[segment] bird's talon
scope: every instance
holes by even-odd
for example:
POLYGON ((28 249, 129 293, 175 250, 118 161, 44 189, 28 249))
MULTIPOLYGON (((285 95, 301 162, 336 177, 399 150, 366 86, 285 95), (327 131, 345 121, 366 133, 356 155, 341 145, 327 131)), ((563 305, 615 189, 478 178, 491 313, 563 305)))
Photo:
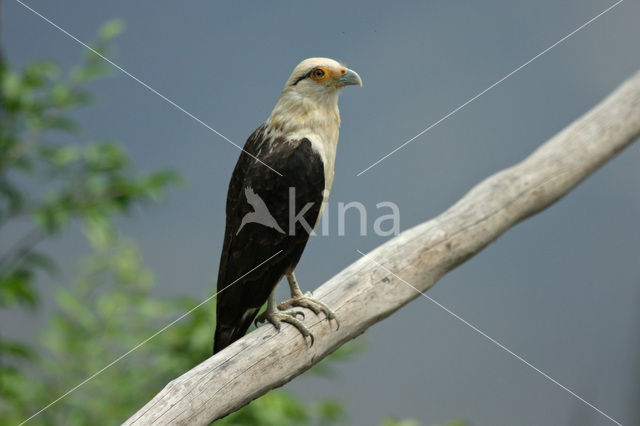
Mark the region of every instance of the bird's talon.
POLYGON ((291 310, 277 311, 266 311, 259 315, 255 320, 256 324, 259 323, 269 322, 275 327, 277 331, 280 331, 282 322, 285 322, 295 327, 302 335, 306 341, 307 336, 311 338, 311 347, 314 342, 314 336, 302 322, 297 317, 297 315, 301 315, 304 320, 305 315, 302 311, 290 309, 291 310))
POLYGON ((292 316, 292 317, 297 319, 297 316, 300 315, 302 320, 304 320, 306 317, 304 312, 300 310, 289 309, 287 310, 281 310, 280 313, 292 316))
POLYGON ((326 304, 312 297, 311 292, 307 292, 307 293, 296 296, 279 304, 278 309, 285 312, 288 308, 295 307, 299 307, 306 308, 312 311, 315 315, 319 315, 322 311, 325 315, 328 321, 336 320, 338 330, 339 328, 339 323, 335 314, 326 304))
POLYGON ((261 324, 267 322, 271 323, 279 332, 280 331, 282 318, 280 318, 277 314, 275 315, 267 311, 265 311, 256 318, 254 322, 255 325, 261 324))

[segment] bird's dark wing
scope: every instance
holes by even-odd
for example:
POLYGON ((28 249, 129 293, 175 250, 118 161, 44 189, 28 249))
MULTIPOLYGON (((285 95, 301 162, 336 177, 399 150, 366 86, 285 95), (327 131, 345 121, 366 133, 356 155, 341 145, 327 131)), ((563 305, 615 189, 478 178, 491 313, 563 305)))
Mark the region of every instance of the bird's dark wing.
POLYGON ((311 142, 307 139, 292 141, 280 139, 265 147, 266 141, 262 141, 262 128, 258 128, 246 143, 245 150, 255 155, 282 175, 278 175, 267 167, 243 152, 233 172, 227 199, 227 216, 225 234, 217 285, 218 291, 214 353, 243 336, 272 291, 286 272, 293 271, 301 256, 310 235, 300 221, 296 222, 293 230, 289 230, 289 200, 290 188, 295 188, 295 212, 299 214, 308 203, 312 205, 302 216, 311 227, 315 224, 322 204, 324 185, 324 165, 321 157, 312 147, 311 142), (248 223, 236 234, 243 217, 254 210, 245 199, 244 190, 249 186, 265 203, 271 214, 285 233, 258 223, 248 223), (275 256, 260 267, 255 268, 271 256, 275 256), (269 151, 261 156, 255 154, 263 151, 269 151))

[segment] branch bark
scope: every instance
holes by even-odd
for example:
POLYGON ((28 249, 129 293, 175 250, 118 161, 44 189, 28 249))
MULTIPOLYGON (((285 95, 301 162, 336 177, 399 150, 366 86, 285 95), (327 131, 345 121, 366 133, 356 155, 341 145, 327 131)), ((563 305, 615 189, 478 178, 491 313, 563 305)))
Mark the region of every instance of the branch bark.
POLYGON ((520 163, 493 175, 477 185, 453 206, 437 217, 406 231, 372 251, 368 256, 355 262, 316 290, 314 294, 334 309, 341 323, 339 330, 323 318, 308 315, 305 323, 315 335, 315 344, 310 348, 293 327, 284 326, 278 334, 272 326, 261 327, 171 382, 124 424, 131 425, 152 424, 207 424, 236 410, 272 389, 286 383, 311 367, 346 342, 364 332, 368 327, 385 318, 418 296, 418 292, 401 281, 395 274, 421 291, 426 291, 436 283, 440 277, 477 253, 511 227, 551 205, 640 135, 640 71, 598 105, 540 147, 520 163))

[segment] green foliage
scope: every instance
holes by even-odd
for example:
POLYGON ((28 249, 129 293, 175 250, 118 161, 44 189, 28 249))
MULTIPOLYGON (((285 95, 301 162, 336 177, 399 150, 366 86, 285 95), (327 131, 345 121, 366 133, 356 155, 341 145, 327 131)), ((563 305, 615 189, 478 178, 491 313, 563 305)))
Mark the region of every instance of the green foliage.
MULTIPOLYGON (((37 271, 52 272, 52 263, 46 256, 36 250, 36 246, 43 240, 64 230, 73 219, 88 220, 125 213, 135 205, 159 198, 168 186, 179 179, 174 172, 163 170, 144 174, 138 173, 121 146, 110 140, 87 142, 77 139, 81 128, 71 117, 74 111, 88 104, 92 98, 88 86, 91 82, 106 75, 109 70, 108 64, 95 53, 88 51, 81 65, 64 77, 58 65, 50 61, 34 61, 20 70, 13 70, 1 62, 0 70, 0 229, 19 221, 23 229, 26 223, 32 225, 13 245, 0 254, 0 307, 23 306, 34 307, 38 300, 32 284, 37 271)), ((112 21, 103 26, 94 45, 95 52, 105 55, 110 51, 111 40, 122 30, 122 22, 112 21)))
POLYGON ((418 421, 409 419, 401 420, 394 418, 389 417, 385 419, 381 422, 381 426, 420 426, 420 423, 418 421))
MULTIPOLYGON (((215 306, 213 302, 196 310, 159 334, 155 333, 198 305, 196 300, 164 298, 153 295, 153 273, 142 265, 140 253, 133 242, 118 236, 110 222, 93 222, 84 229, 95 253, 83 260, 79 279, 69 287, 57 289, 56 298, 59 307, 40 337, 46 352, 34 370, 15 375, 4 383, 14 403, 0 407, 0 417, 11 422, 20 422, 68 390, 135 348, 131 353, 38 416, 38 423, 78 425, 122 422, 143 405, 169 381, 210 356, 213 325, 210 314, 215 306)), ((217 423, 223 425, 270 425, 333 424, 345 418, 340 403, 330 400, 306 404, 284 391, 273 391, 217 423)))
MULTIPOLYGON (((410 419, 406 419, 402 420, 392 417, 388 417, 381 422, 381 426, 419 426, 422 424, 415 420, 410 419)), ((456 421, 449 422, 440 426, 469 426, 469 423, 464 420, 454 420, 456 421)))
MULTIPOLYGON (((91 82, 106 75, 109 70, 103 59, 89 51, 80 65, 65 76, 54 62, 41 60, 30 63, 20 70, 13 70, 0 59, 0 232, 11 228, 14 236, 19 229, 23 234, 15 237, 12 242, 5 240, 0 252, 0 309, 26 308, 35 309, 38 304, 38 295, 34 288, 34 281, 38 274, 55 272, 55 266, 51 259, 37 248, 41 242, 64 231, 74 219, 88 223, 99 221, 130 211, 133 206, 161 197, 168 186, 179 179, 175 173, 163 170, 144 174, 138 172, 121 146, 112 141, 85 142, 79 139, 80 127, 71 117, 76 110, 89 104, 92 98, 88 86, 91 82)), ((16 367, 32 359, 27 356, 31 351, 19 343, 0 338, 0 385, 18 373, 16 367)), ((109 54, 112 39, 122 30, 122 22, 112 21, 103 27, 93 47, 101 54, 109 54)), ((7 386, 0 386, 0 397, 9 398, 7 386)))
MULTIPOLYGON (((0 232, 10 229, 15 237, 9 242, 6 237, 0 250, 0 309, 38 308, 38 296, 33 282, 40 274, 56 272, 55 265, 49 257, 38 249, 40 243, 65 230, 72 221, 80 220, 89 228, 110 221, 114 216, 130 211, 133 206, 160 198, 168 186, 179 179, 176 173, 164 170, 139 174, 121 145, 109 140, 87 142, 79 139, 80 127, 72 117, 75 111, 91 102, 90 83, 107 75, 111 68, 95 52, 88 52, 80 65, 64 76, 58 64, 43 60, 31 62, 20 70, 11 69, 0 57, 0 232)), ((24 370, 29 370, 38 359, 32 350, 23 344, 0 337, 0 414, 7 410, 23 396, 36 394, 40 386, 36 380, 33 386, 17 391, 24 370)), ((111 40, 123 30, 122 22, 110 21, 100 31, 93 48, 100 54, 107 55, 111 52, 111 40)), ((69 303, 69 296, 60 295, 60 303, 69 303)), ((50 336, 49 343, 55 342, 55 336, 50 336)))

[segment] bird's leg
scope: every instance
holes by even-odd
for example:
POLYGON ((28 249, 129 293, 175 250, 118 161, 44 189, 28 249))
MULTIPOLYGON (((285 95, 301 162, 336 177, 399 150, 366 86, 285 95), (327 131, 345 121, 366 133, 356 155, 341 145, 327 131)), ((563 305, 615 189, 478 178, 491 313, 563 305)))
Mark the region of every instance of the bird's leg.
POLYGON ((301 315, 304 320, 305 314, 300 310, 291 309, 287 310, 280 310, 277 308, 276 295, 276 289, 274 288, 270 294, 267 304, 267 309, 255 319, 255 324, 267 322, 270 322, 279 332, 282 322, 289 323, 298 329, 305 339, 309 336, 312 346, 314 342, 314 337, 305 325, 301 321, 297 319, 297 315, 301 315))
POLYGON ((312 297, 311 292, 303 294, 293 272, 286 275, 291 291, 291 298, 279 304, 278 307, 280 310, 284 310, 290 307, 303 307, 311 310, 317 315, 322 312, 323 312, 329 321, 336 320, 337 326, 339 329, 339 323, 335 314, 326 304, 312 297))

